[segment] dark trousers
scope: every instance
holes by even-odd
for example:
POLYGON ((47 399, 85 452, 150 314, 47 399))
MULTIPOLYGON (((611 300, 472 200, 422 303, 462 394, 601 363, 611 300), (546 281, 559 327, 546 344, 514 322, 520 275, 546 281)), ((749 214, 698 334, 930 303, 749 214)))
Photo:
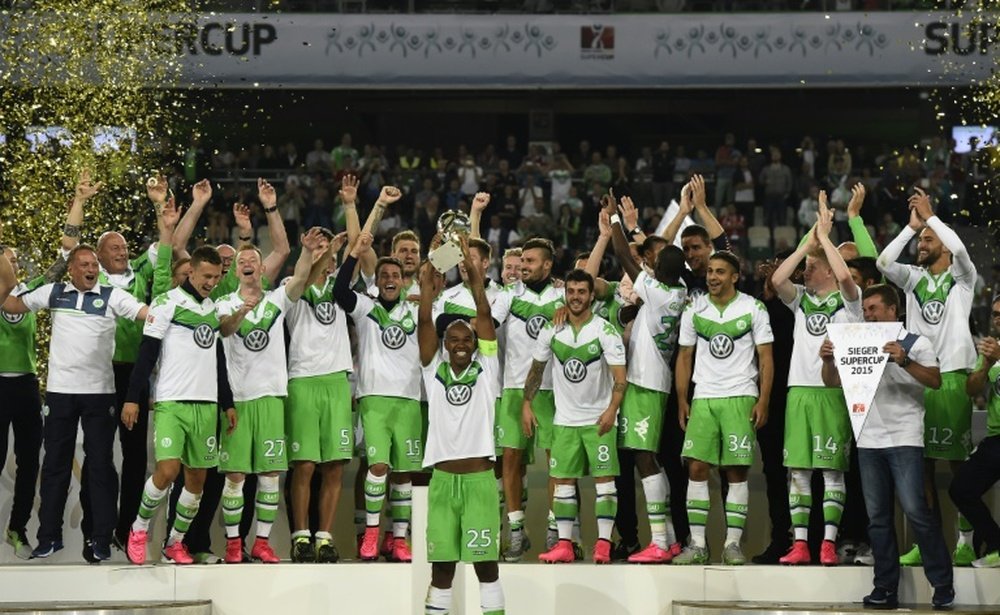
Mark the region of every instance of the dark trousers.
POLYGON ((619 475, 615 477, 615 482, 618 500, 618 506, 615 521, 615 526, 622 541, 629 546, 638 543, 638 527, 635 467, 634 457, 635 453, 633 450, 620 448, 618 452, 618 458, 620 469, 619 475))
POLYGON ((769 408, 768 421, 756 434, 762 460, 763 472, 765 478, 769 517, 771 526, 771 543, 778 545, 790 544, 791 523, 788 500, 788 474, 784 464, 784 433, 786 397, 774 391, 769 408))
POLYGON ((670 491, 670 500, 669 504, 672 520, 677 538, 681 544, 685 544, 689 535, 689 526, 687 514, 686 497, 688 482, 688 475, 686 467, 682 461, 681 454, 684 437, 684 433, 680 428, 676 395, 676 389, 673 389, 668 397, 663 429, 658 456, 659 463, 663 468, 668 480, 670 491))
MULTIPOLYGON (((131 430, 127 429, 120 419, 121 410, 124 405, 133 366, 133 364, 115 363, 113 367, 115 382, 115 423, 122 454, 122 459, 118 508, 118 518, 115 533, 123 543, 127 537, 131 524, 137 516, 147 473, 148 454, 147 449, 147 440, 149 417, 148 386, 144 386, 139 398, 140 408, 137 421, 131 430)), ((85 464, 83 470, 84 478, 81 485, 81 505, 83 512, 81 527, 85 539, 92 536, 92 526, 88 506, 88 483, 85 464)))
POLYGON ((78 424, 83 428, 85 461, 82 471, 82 480, 87 486, 86 497, 82 498, 90 517, 89 538, 109 545, 116 521, 118 488, 118 479, 113 460, 113 442, 117 417, 114 394, 69 394, 48 392, 46 396, 47 413, 44 420, 44 438, 45 454, 42 462, 40 495, 41 501, 39 514, 40 524, 37 536, 39 543, 61 541, 63 519, 71 475, 78 424))
POLYGON ((39 469, 39 459, 42 443, 43 427, 38 379, 33 373, 15 377, 0 377, 0 474, 3 470, 7 456, 9 432, 13 429, 16 467, 13 502, 8 528, 24 531, 29 519, 33 506, 39 469))
POLYGON ((949 492, 952 500, 960 512, 973 526, 977 540, 984 541, 988 552, 1000 550, 1000 528, 982 499, 983 495, 1000 479, 1000 436, 990 436, 981 441, 972 455, 959 469, 952 482, 949 492))
POLYGON ((923 559, 925 575, 933 587, 952 585, 953 575, 950 555, 945 544, 940 524, 928 508, 923 489, 923 447, 901 446, 882 449, 859 449, 859 458, 863 490, 870 518, 869 533, 874 560, 874 586, 893 591, 897 591, 900 575, 899 554, 895 529, 895 503, 896 495, 913 530, 923 559))
POLYGON ((861 484, 861 476, 858 457, 858 450, 856 446, 852 446, 850 453, 850 469, 845 473, 846 493, 846 498, 840 530, 841 539, 857 542, 868 542, 867 528, 868 524, 868 516, 861 484))

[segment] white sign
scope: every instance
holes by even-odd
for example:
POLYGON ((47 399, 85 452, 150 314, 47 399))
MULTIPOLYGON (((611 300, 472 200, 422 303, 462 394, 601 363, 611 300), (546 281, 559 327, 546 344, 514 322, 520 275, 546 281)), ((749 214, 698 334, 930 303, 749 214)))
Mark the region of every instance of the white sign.
POLYGON ((847 408, 855 438, 859 439, 869 410, 887 363, 888 354, 881 351, 887 342, 897 340, 903 324, 897 322, 871 323, 827 324, 827 334, 834 347, 835 364, 839 372, 847 408))
MULTIPOLYGON (((656 229, 654 234, 658 236, 662 235, 664 231, 672 220, 680 213, 680 207, 676 200, 672 200, 661 219, 659 224, 656 229)), ((679 248, 683 248, 681 238, 684 229, 695 224, 695 221, 688 214, 681 223, 679 228, 674 238, 673 244, 679 248)))
POLYGON ((1000 38, 1000 28, 992 19, 970 28, 974 11, 957 18, 953 13, 895 12, 833 12, 604 15, 284 14, 233 13, 204 15, 175 35, 173 46, 184 58, 184 79, 187 83, 235 88, 328 87, 480 89, 486 87, 519 88, 697 88, 874 86, 878 87, 967 85, 990 75, 1000 38))

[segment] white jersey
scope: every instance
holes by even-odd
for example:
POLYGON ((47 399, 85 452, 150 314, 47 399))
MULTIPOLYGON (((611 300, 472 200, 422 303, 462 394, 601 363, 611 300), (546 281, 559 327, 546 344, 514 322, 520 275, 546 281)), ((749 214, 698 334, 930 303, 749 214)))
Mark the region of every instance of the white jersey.
POLYGON ((499 367, 496 342, 480 341, 478 352, 474 354, 471 362, 461 374, 454 374, 450 363, 443 361, 437 352, 431 363, 423 367, 423 381, 427 392, 429 421, 423 463, 423 467, 431 467, 440 462, 459 459, 478 458, 495 459, 494 424, 494 404, 499 392, 499 367))
POLYGON ((720 398, 742 396, 758 397, 756 346, 773 343, 773 337, 768 312, 761 302, 737 290, 736 296, 724 306, 717 306, 707 293, 698 297, 683 311, 678 341, 679 345, 686 347, 696 346, 694 362, 693 379, 695 383, 694 398, 720 398))
MULTIPOLYGON (((283 286, 266 292, 254 309, 246 314, 238 329, 231 335, 222 339, 227 361, 228 374, 234 401, 249 401, 268 396, 286 397, 288 376, 286 361, 283 323, 287 312, 294 303, 288 298, 287 289, 283 286)), ((236 312, 245 303, 237 291, 219 298, 217 308, 220 319, 236 312)))
MULTIPOLYGON (((520 281, 503 288, 494 301, 491 309, 494 319, 505 326, 505 348, 503 384, 503 389, 522 389, 531 366, 531 358, 534 351, 535 343, 545 325, 550 324, 556 309, 564 305, 564 292, 562 288, 555 288, 550 282, 539 294, 533 291, 520 281)), ((541 389, 552 390, 552 379, 551 366, 547 366, 543 379, 541 389)))
POLYGON ((299 301, 295 302, 287 312, 286 321, 290 335, 288 354, 288 370, 289 378, 311 377, 353 370, 353 365, 347 323, 347 315, 336 303, 332 294, 334 277, 329 275, 321 286, 310 285, 305 290, 299 301))
MULTIPOLYGON (((433 303, 432 310, 432 317, 435 323, 440 315, 459 315, 470 319, 476 317, 476 307, 472 292, 465 283, 461 283, 444 290, 433 303)), ((485 291, 488 302, 492 305, 502 290, 497 284, 488 279, 485 291)))
POLYGON ((636 279, 633 286, 634 291, 643 301, 632 327, 628 352, 628 382, 651 390, 670 393, 672 380, 670 361, 676 345, 680 317, 685 305, 687 294, 685 286, 672 287, 662 283, 643 271, 636 279))
POLYGON ((149 310, 142 335, 162 340, 158 363, 158 370, 151 396, 156 402, 177 401, 218 402, 217 352, 216 347, 220 324, 214 302, 210 299, 199 300, 181 288, 177 287, 155 298, 149 310))
POLYGON ((556 407, 554 425, 575 426, 593 425, 611 402, 613 379, 609 366, 624 366, 626 361, 624 343, 621 337, 609 322, 593 314, 590 319, 577 330, 568 322, 558 329, 548 323, 537 338, 533 359, 544 363, 555 357, 552 367, 555 403, 556 407))
POLYGON ((373 395, 396 397, 417 400, 421 399, 421 377, 418 342, 416 333, 417 309, 415 304, 401 298, 389 312, 379 302, 356 292, 356 305, 350 315, 355 322, 358 339, 358 375, 357 398, 373 395))
POLYGON ((906 329, 930 340, 937 354, 941 372, 972 370, 975 364, 977 353, 969 325, 969 319, 974 298, 977 275, 975 266, 957 234, 934 215, 926 223, 952 253, 952 262, 948 269, 934 276, 926 268, 896 263, 896 259, 915 234, 908 226, 887 246, 876 262, 887 279, 903 289, 906 299, 906 329))
MULTIPOLYGON (((861 434, 857 441, 860 448, 883 448, 905 446, 924 447, 924 386, 902 368, 890 360, 886 366, 872 403, 869 408, 861 434)), ((938 367, 938 361, 932 345, 926 337, 911 335, 905 329, 900 332, 899 341, 905 347, 909 345, 907 356, 914 362, 926 367, 938 367)))
POLYGON ((49 308, 52 319, 52 330, 49 351, 47 390, 55 393, 78 394, 107 394, 115 392, 114 375, 111 364, 115 349, 116 317, 134 320, 145 306, 127 292, 109 285, 95 284, 90 290, 82 291, 67 282, 45 284, 20 296, 26 307, 33 312, 49 308))
POLYGON ((823 387, 822 372, 822 360, 819 355, 819 350, 827 336, 827 323, 855 323, 863 321, 862 304, 860 296, 854 301, 850 301, 843 297, 840 291, 834 291, 822 298, 808 292, 803 285, 795 285, 796 297, 784 305, 793 311, 795 320, 793 337, 794 341, 788 380, 788 386, 823 387))

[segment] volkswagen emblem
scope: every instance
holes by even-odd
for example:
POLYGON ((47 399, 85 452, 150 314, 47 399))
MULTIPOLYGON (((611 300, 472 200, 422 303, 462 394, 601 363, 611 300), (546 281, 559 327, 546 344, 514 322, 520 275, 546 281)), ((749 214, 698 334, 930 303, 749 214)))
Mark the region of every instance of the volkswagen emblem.
POLYGON ((259 352, 264 350, 269 344, 269 335, 267 331, 260 329, 252 329, 249 333, 243 340, 244 346, 249 350, 253 352, 259 352))
POLYGON ((579 383, 583 381, 587 374, 587 368, 581 360, 574 358, 570 358, 563 366, 563 372, 565 377, 572 383, 579 383))
POLYGON ((526 323, 526 330, 528 335, 533 339, 537 339, 538 335, 547 323, 549 321, 544 315, 538 314, 531 317, 526 323))
POLYGON ((450 386, 446 390, 446 397, 448 402, 454 406, 461 406, 467 404, 471 398, 472 392, 472 388, 466 384, 455 384, 450 386))
POLYGON ((813 313, 807 315, 805 321, 807 331, 814 336, 821 336, 826 334, 828 324, 830 319, 828 315, 824 313, 813 313))
POLYGON ((212 348, 215 344, 215 330, 209 325, 205 323, 201 323, 193 332, 193 339, 198 346, 204 349, 212 348))
POLYGON ((5 321, 11 324, 17 324, 23 320, 25 315, 23 314, 12 314, 5 311, 0 310, 0 314, 5 321))
POLYGON ((336 315, 336 311, 333 303, 329 301, 324 301, 317 304, 314 308, 314 312, 315 316, 320 323, 326 325, 330 325, 335 321, 336 315))
POLYGON ((406 335, 402 328, 398 325, 391 325, 382 332, 381 337, 383 344, 388 348, 392 350, 396 350, 402 347, 406 341, 406 335))
POLYGON ((710 351, 713 357, 720 359, 728 358, 732 353, 734 349, 734 344, 731 337, 723 333, 718 333, 711 338, 709 342, 710 351))
POLYGON ((921 313, 925 321, 932 325, 936 325, 940 323, 944 314, 944 302, 937 300, 931 300, 922 306, 921 313))

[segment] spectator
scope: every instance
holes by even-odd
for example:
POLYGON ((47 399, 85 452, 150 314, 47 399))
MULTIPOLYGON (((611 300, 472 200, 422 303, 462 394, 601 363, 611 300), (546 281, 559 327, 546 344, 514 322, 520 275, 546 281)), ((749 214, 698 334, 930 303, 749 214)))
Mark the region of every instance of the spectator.
POLYGON ((330 156, 333 166, 332 171, 335 173, 345 168, 345 159, 349 156, 352 162, 359 159, 359 153, 352 145, 352 138, 350 133, 344 133, 341 138, 340 144, 332 150, 330 156))
POLYGON ((578 150, 571 162, 576 169, 581 169, 590 163, 592 158, 590 142, 587 140, 581 140, 578 145, 578 150))
POLYGON ((331 169, 331 156, 325 149, 324 143, 322 139, 316 139, 314 142, 314 148, 306 156, 306 169, 312 172, 329 172, 331 169))
MULTIPOLYGON (((651 163, 653 202, 656 208, 665 210, 673 196, 673 184, 678 181, 677 174, 679 171, 683 176, 682 183, 687 181, 687 168, 679 170, 671 153, 669 143, 664 140, 660 144, 657 151, 653 154, 651 163)), ((683 155, 683 148, 678 148, 678 156, 683 155)))
POLYGON ((288 142, 283 149, 283 154, 280 162, 281 168, 290 169, 299 169, 302 165, 302 161, 297 151, 295 144, 291 142, 288 142))
POLYGON ((551 168, 547 174, 551 184, 550 199, 553 215, 558 213, 559 209, 569 198, 572 185, 572 176, 574 169, 564 154, 558 154, 554 159, 551 168))
POLYGON ((714 160, 715 168, 715 196, 714 200, 715 208, 719 209, 725 204, 733 201, 733 181, 740 153, 735 147, 735 136, 731 133, 727 133, 724 137, 724 143, 716 149, 714 160))
POLYGON ((611 170, 603 161, 601 154, 598 152, 592 152, 590 162, 584 171, 583 176, 584 183, 591 184, 597 183, 602 186, 602 194, 612 181, 612 174, 611 170))
POLYGON ((459 204, 463 197, 463 193, 458 179, 451 179, 448 183, 448 188, 445 192, 442 199, 444 208, 444 211, 459 210, 459 204))
POLYGON ((460 183, 461 192, 466 195, 473 195, 479 191, 483 176, 483 171, 482 167, 476 165, 472 155, 466 155, 463 159, 462 165, 457 170, 457 176, 460 183))
POLYGON ((557 229, 559 230, 562 246, 567 249, 580 247, 580 239, 581 223, 579 214, 574 213, 568 204, 563 204, 560 208, 557 223, 557 229))
POLYGON ((740 156, 738 163, 738 167, 735 173, 733 181, 734 195, 733 201, 736 209, 745 220, 752 220, 754 215, 755 195, 755 176, 750 166, 749 156, 740 156))
MULTIPOLYGON (((684 146, 678 145, 677 151, 673 166, 673 185, 682 185, 686 183, 692 172, 692 161, 686 154, 684 146)), ((670 192, 669 198, 673 198, 673 191, 670 192)), ((663 147, 661 143, 661 152, 663 147)))
POLYGON ((520 190, 518 195, 520 216, 525 218, 545 214, 544 207, 543 192, 541 187, 536 185, 533 175, 526 176, 526 183, 520 190))
POLYGON ((735 204, 730 204, 725 207, 723 215, 720 219, 720 223, 724 230, 732 246, 739 246, 741 251, 745 252, 744 241, 746 237, 746 219, 738 210, 735 204))
POLYGON ((777 147, 771 147, 771 163, 761 173, 760 182, 763 186, 764 192, 765 223, 772 228, 785 223, 787 212, 787 201, 793 186, 792 174, 788 166, 781 162, 781 152, 777 147))
POLYGON ((524 154, 517 148, 517 140, 515 136, 511 134, 506 137, 504 149, 501 152, 499 156, 501 160, 506 160, 511 168, 519 168, 523 162, 524 154))
POLYGON ((805 233, 814 226, 818 218, 818 194, 819 190, 817 186, 813 185, 810 189, 809 194, 801 200, 797 215, 797 219, 800 226, 800 233, 805 233))

